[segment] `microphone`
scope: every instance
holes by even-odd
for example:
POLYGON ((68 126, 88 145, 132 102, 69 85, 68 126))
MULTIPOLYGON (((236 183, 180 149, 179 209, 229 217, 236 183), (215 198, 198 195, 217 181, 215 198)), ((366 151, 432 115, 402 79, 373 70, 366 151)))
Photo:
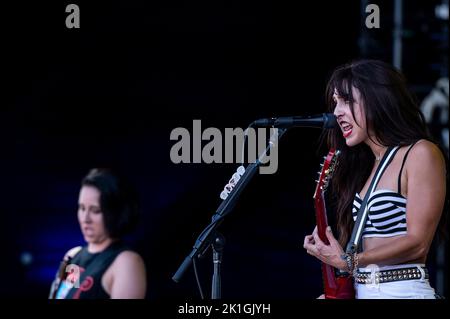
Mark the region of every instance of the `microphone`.
POLYGON ((337 126, 336 118, 333 113, 325 113, 316 115, 308 116, 301 116, 283 117, 264 119, 258 119, 252 123, 253 126, 262 127, 275 127, 279 128, 302 127, 309 127, 329 129, 337 126))

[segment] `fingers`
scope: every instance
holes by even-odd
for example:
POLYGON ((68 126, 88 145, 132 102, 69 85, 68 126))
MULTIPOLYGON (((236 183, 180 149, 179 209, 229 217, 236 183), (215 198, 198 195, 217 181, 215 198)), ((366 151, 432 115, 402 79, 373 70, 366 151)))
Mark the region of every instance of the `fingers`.
POLYGON ((313 237, 316 245, 320 249, 319 247, 323 247, 321 246, 325 245, 321 239, 320 238, 317 231, 317 227, 316 227, 313 233, 313 237))
POLYGON ((328 226, 325 233, 326 233, 326 236, 329 241, 331 245, 335 245, 337 242, 337 241, 333 234, 330 226, 328 226))
POLYGON ((334 236, 332 232, 331 227, 327 227, 326 234, 327 237, 331 247, 341 255, 342 255, 343 251, 343 249, 338 241, 334 236))
POLYGON ((310 235, 305 236, 303 247, 306 249, 307 253, 318 258, 319 258, 320 253, 319 252, 318 245, 318 241, 321 242, 319 237, 318 236, 317 225, 314 229, 312 234, 310 235))
POLYGON ((335 256, 342 255, 343 250, 339 243, 334 236, 330 227, 327 227, 325 232, 328 240, 330 244, 325 244, 320 238, 318 234, 318 230, 316 226, 312 234, 305 236, 304 241, 303 247, 306 249, 307 253, 317 258, 323 262, 331 265, 335 265, 332 263, 335 259, 335 256))
POLYGON ((317 247, 316 249, 313 245, 310 249, 307 249, 307 253, 317 258, 319 258, 319 253, 318 255, 317 247))
POLYGON ((303 247, 308 250, 310 250, 314 245, 314 240, 312 235, 307 235, 309 236, 305 236, 303 247))
POLYGON ((305 241, 310 243, 314 244, 314 239, 313 235, 308 235, 306 236, 305 237, 305 241))
POLYGON ((306 249, 305 245, 309 244, 310 245, 314 245, 315 243, 313 235, 308 235, 306 236, 305 237, 304 242, 304 246, 306 249))
POLYGON ((305 237, 303 246, 305 250, 306 248, 307 253, 313 256, 317 257, 318 255, 318 251, 315 245, 314 235, 308 235, 306 236, 305 237))

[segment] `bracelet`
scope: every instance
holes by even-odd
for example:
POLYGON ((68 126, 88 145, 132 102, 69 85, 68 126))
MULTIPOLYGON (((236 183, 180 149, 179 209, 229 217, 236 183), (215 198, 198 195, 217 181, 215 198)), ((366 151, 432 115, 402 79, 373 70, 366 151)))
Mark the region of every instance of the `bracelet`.
POLYGON ((353 256, 353 277, 356 277, 358 268, 359 258, 358 254, 355 252, 353 256))
POLYGON ((353 272, 353 260, 352 255, 348 253, 343 253, 345 254, 341 255, 341 259, 342 259, 346 262, 348 270, 348 271, 351 275, 353 272))
POLYGON ((357 273, 359 258, 357 253, 352 254, 350 253, 345 253, 340 257, 346 262, 348 270, 349 274, 355 277, 357 273))

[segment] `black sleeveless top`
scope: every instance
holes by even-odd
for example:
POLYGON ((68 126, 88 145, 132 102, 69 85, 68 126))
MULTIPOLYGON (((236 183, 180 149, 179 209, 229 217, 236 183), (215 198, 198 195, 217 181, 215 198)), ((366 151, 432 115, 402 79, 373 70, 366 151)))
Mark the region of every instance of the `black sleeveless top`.
POLYGON ((71 259, 66 268, 67 276, 58 289, 56 299, 110 299, 109 295, 104 289, 101 281, 103 275, 118 255, 125 250, 129 250, 127 246, 121 242, 114 242, 103 251, 96 253, 89 253, 85 246, 71 259))

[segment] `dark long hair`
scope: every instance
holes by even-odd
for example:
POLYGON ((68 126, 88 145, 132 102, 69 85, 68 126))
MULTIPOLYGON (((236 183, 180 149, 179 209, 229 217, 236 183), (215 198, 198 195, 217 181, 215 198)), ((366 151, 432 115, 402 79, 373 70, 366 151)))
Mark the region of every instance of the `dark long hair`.
MULTIPOLYGON (((386 147, 393 146, 404 146, 409 145, 421 139, 433 141, 427 127, 425 119, 419 108, 418 103, 407 87, 405 78, 400 72, 390 65, 381 61, 373 60, 359 60, 337 68, 333 73, 327 85, 326 92, 327 103, 329 112, 333 112, 336 105, 332 98, 335 90, 345 100, 349 101, 350 109, 354 118, 352 87, 359 90, 365 113, 367 132, 369 137, 369 129, 377 138, 376 143, 386 147)), ((345 140, 339 127, 328 131, 327 136, 328 146, 341 151, 338 168, 334 174, 331 184, 336 201, 337 225, 340 243, 344 248, 349 238, 353 225, 351 210, 352 202, 356 192, 361 190, 370 174, 374 163, 374 157, 369 147, 363 143, 351 148, 346 145, 345 140)))

